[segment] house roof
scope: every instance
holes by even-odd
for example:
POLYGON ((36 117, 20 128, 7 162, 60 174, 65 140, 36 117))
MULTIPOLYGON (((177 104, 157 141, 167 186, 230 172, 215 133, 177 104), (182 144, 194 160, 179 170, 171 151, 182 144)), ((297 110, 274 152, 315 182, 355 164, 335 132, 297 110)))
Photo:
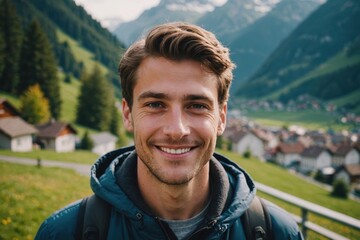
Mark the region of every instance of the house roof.
POLYGON ((0 114, 0 118, 7 117, 16 116, 20 116, 20 114, 18 110, 7 100, 3 98, 0 98, 0 110, 1 108, 0 114))
POLYGON ((286 154, 295 153, 299 154, 304 151, 304 146, 302 144, 298 143, 288 143, 280 142, 277 148, 278 151, 286 154))
POLYGON ((36 127, 38 130, 39 131, 37 136, 39 137, 46 138, 54 138, 59 136, 62 132, 63 131, 67 129, 72 133, 76 134, 78 132, 68 123, 52 121, 49 121, 48 123, 36 125, 36 127))
POLYGON ((337 172, 340 172, 342 170, 346 171, 349 175, 349 176, 354 177, 360 177, 360 165, 358 164, 346 164, 344 165, 343 165, 339 168, 337 172))
POLYGON ((8 117, 4 118, 0 118, 0 132, 2 132, 6 135, 10 137, 16 137, 26 135, 33 134, 38 132, 36 128, 19 117, 8 117))
POLYGON ((93 141, 95 145, 97 145, 105 143, 117 141, 118 138, 114 135, 108 132, 100 132, 102 133, 92 134, 91 133, 90 137, 93 141))
POLYGON ((307 148, 305 148, 301 154, 301 156, 315 158, 319 156, 323 151, 329 151, 323 147, 315 145, 313 146, 311 146, 307 148))
POLYGON ((336 146, 336 148, 335 148, 333 153, 335 154, 333 155, 340 156, 345 156, 354 148, 351 145, 347 144, 343 144, 336 146))
POLYGON ((248 134, 248 132, 241 130, 239 131, 237 131, 233 133, 233 134, 229 136, 229 140, 235 143, 238 142, 248 134))

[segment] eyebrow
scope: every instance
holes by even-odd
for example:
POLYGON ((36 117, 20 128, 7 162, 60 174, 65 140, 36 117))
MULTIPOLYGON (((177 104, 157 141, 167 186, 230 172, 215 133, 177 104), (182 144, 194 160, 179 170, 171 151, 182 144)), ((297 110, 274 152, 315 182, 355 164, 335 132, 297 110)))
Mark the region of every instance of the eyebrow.
MULTIPOLYGON (((171 98, 168 94, 151 91, 147 91, 139 95, 138 100, 141 100, 149 98, 162 99, 168 100, 171 98)), ((204 100, 212 103, 213 101, 212 99, 205 95, 199 94, 185 94, 183 98, 183 100, 191 101, 200 100, 204 100)))
POLYGON ((147 91, 139 95, 138 100, 146 99, 147 98, 164 99, 168 99, 170 98, 167 94, 161 93, 151 91, 147 91))

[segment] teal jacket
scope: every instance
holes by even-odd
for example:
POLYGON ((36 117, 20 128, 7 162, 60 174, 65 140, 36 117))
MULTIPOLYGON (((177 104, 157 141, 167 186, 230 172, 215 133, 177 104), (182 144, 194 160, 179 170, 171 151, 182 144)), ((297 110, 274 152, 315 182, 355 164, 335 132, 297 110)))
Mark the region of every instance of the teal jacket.
MULTIPOLYGON (((127 147, 110 152, 101 157, 94 165, 91 170, 91 186, 95 194, 107 201, 112 205, 108 234, 108 239, 176 239, 167 225, 156 217, 142 200, 137 184, 136 175, 136 152, 133 147, 127 147)), ((189 239, 246 239, 240 217, 249 206, 256 193, 255 186, 249 175, 236 164, 228 159, 218 154, 214 154, 210 162, 211 196, 210 207, 202 224, 192 235, 189 239)), ((80 201, 77 201, 55 213, 43 222, 35 238, 36 240, 45 239, 75 239, 76 230, 80 201)), ((269 202, 265 202, 271 217, 274 239, 279 240, 304 239, 296 223, 290 215, 280 208, 269 202)))

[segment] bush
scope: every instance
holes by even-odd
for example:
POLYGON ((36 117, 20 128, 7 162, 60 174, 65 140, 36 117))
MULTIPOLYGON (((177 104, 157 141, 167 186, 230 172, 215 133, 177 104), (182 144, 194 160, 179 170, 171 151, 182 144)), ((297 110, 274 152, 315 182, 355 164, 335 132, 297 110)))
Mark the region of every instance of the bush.
POLYGON ((87 130, 84 134, 83 138, 81 139, 80 148, 86 150, 91 150, 94 146, 94 144, 92 140, 89 135, 88 131, 87 130))
POLYGON ((348 196, 349 190, 349 186, 343 180, 339 179, 338 179, 334 181, 333 186, 333 190, 331 194, 333 196, 342 198, 346 199, 348 196))
POLYGON ((250 158, 251 156, 251 152, 248 150, 244 152, 243 155, 244 158, 250 158))
POLYGON ((318 170, 315 175, 314 178, 315 180, 321 182, 325 182, 325 180, 324 176, 320 170, 318 170))

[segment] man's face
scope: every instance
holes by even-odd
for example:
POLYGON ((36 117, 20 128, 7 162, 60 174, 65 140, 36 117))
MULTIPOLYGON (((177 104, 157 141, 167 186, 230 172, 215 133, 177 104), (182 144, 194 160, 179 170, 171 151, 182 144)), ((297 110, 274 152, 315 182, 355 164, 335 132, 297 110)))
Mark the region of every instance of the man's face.
POLYGON ((158 57, 148 57, 141 64, 138 70, 136 84, 133 91, 133 104, 131 108, 124 99, 123 102, 124 123, 127 130, 133 131, 135 144, 138 156, 138 164, 146 167, 149 173, 163 183, 173 185, 183 184, 188 182, 198 175, 198 174, 208 162, 215 149, 217 135, 221 135, 225 127, 226 115, 226 104, 219 106, 217 92, 217 77, 202 67, 200 63, 188 60, 180 61, 173 61, 158 57))

